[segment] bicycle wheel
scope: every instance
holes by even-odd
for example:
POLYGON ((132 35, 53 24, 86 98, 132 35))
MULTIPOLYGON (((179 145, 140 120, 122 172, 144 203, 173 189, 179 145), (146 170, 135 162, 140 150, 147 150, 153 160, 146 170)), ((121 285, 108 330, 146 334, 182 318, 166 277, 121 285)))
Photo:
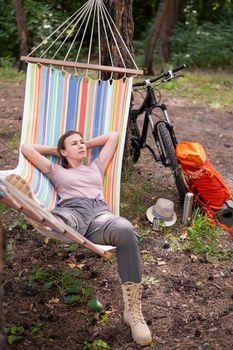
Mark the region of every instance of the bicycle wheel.
POLYGON ((175 152, 174 146, 169 132, 165 124, 160 122, 157 126, 158 134, 159 134, 159 138, 162 144, 163 150, 169 163, 169 166, 172 171, 175 181, 176 186, 181 200, 184 201, 185 195, 187 191, 186 190, 183 179, 182 175, 179 169, 179 165, 176 157, 175 152))

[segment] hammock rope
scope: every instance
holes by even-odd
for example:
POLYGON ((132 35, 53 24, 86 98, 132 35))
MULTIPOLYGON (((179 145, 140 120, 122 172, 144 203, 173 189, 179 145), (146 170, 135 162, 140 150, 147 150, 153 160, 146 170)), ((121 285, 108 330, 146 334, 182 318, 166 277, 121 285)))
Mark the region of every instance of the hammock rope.
MULTIPOLYGON (((88 16, 87 24, 88 24, 91 14, 91 12, 89 8, 87 8, 86 11, 84 11, 78 19, 74 26, 69 30, 67 35, 52 57, 52 59, 56 59, 55 58, 67 40, 71 35, 78 24, 81 20, 83 16, 84 17, 82 22, 77 33, 78 34, 87 16, 88 16)), ((50 46, 51 48, 57 40, 62 36, 71 25, 74 21, 74 19, 63 31, 57 38, 50 46)), ((70 52, 72 47, 72 42, 70 46, 70 52)), ((65 56, 64 61, 66 61, 66 57, 65 56)), ((47 50, 42 54, 44 55, 47 50)))
MULTIPOLYGON (((95 2, 94 11, 92 23, 91 33, 89 47, 88 53, 87 64, 90 64, 90 60, 91 52, 93 37, 94 27, 95 20, 96 10, 96 4, 95 2)), ((88 68, 86 71, 86 77, 88 74, 88 68)))
MULTIPOLYGON (((114 56, 119 55, 119 61, 126 77, 127 67, 122 53, 120 47, 123 48, 125 57, 129 57, 133 65, 138 72, 140 72, 137 65, 125 43, 118 29, 105 5, 103 0, 88 0, 83 6, 65 21, 26 56, 29 57, 45 44, 47 46, 40 55, 39 59, 41 59, 55 48, 55 53, 52 54, 50 65, 58 63, 57 64, 63 67, 59 60, 54 62, 61 50, 67 42, 69 38, 73 38, 62 61, 67 62, 72 50, 77 42, 78 35, 82 29, 83 31, 74 62, 77 63, 80 57, 81 51, 83 48, 84 40, 87 36, 87 31, 90 26, 90 34, 89 45, 87 53, 87 58, 86 77, 88 74, 88 68, 100 71, 97 78, 101 79, 102 62, 101 55, 101 42, 105 40, 112 68, 114 65, 114 56), (95 24, 97 21, 97 33, 98 41, 97 50, 98 64, 100 69, 91 67, 91 62, 92 54, 95 58, 95 54, 93 51, 93 40, 95 24), (110 43, 112 41, 116 50, 113 55, 110 43), (62 41, 58 47, 54 47, 60 38, 62 41), (101 37, 101 29, 103 29, 103 34, 101 37)), ((77 74, 76 65, 73 66, 76 76, 77 74)), ((42 64, 47 62, 39 60, 42 64)), ((32 60, 28 60, 28 62, 32 62, 32 60)), ((133 71, 132 74, 136 74, 133 71)))
POLYGON ((90 0, 85 4, 72 15, 56 29, 47 37, 37 46, 26 56, 29 57, 43 45, 47 43, 52 36, 60 29, 71 19, 73 18, 76 14, 78 18, 78 13, 84 10, 88 5, 88 3, 92 1, 93 0, 90 0))
POLYGON ((136 69, 138 69, 138 67, 130 52, 125 43, 119 31, 114 22, 107 9, 102 0, 100 0, 101 2, 101 4, 105 10, 109 17, 109 18, 113 25, 116 31, 119 36, 119 37, 121 40, 121 41, 130 57, 136 69))
POLYGON ((64 61, 66 61, 70 53, 72 48, 76 41, 78 35, 82 27, 85 20, 88 15, 88 12, 90 15, 90 12, 89 7, 85 13, 85 16, 82 17, 84 17, 80 26, 77 32, 76 33, 74 38, 70 46, 64 59, 64 61))

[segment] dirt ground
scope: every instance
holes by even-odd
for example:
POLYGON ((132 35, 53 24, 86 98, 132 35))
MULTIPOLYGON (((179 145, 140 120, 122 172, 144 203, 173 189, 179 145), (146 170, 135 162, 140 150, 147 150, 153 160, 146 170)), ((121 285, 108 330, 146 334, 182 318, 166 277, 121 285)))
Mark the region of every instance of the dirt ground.
MULTIPOLYGON (((44 243, 44 237, 31 229, 9 228, 19 216, 11 210, 5 210, 1 214, 8 250, 3 277, 4 299, 3 305, 6 328, 16 325, 23 325, 25 332, 22 339, 10 348, 18 350, 61 350, 65 348, 71 350, 83 349, 84 342, 102 339, 114 350, 123 349, 141 349, 131 341, 130 331, 123 321, 122 315, 123 307, 120 283, 117 272, 115 259, 111 262, 105 261, 92 253, 80 248, 73 252, 67 252, 65 244, 58 242, 44 243), (43 288, 43 283, 29 283, 33 264, 54 272, 72 271, 68 264, 74 264, 81 270, 84 285, 95 289, 94 297, 101 301, 105 309, 99 314, 88 310, 85 302, 79 302, 73 305, 68 305, 63 302, 63 297, 56 286, 47 290, 43 288)), ((145 317, 153 335, 153 343, 150 349, 163 350, 183 349, 188 350, 233 350, 233 263, 229 260, 223 263, 215 260, 208 260, 199 255, 194 258, 190 254, 172 250, 170 244, 165 241, 165 232, 153 232, 145 216, 140 218, 140 222, 135 222, 143 232, 151 230, 140 243, 141 252, 155 258, 150 261, 144 261, 144 277, 143 308, 145 317)), ((222 175, 233 190, 232 141, 233 111, 228 107, 220 109, 198 106, 183 99, 174 99, 171 92, 164 92, 164 102, 168 103, 170 114, 179 141, 197 141, 203 144, 213 164, 222 175)), ((10 141, 14 135, 20 133, 23 107, 24 87, 22 83, 8 83, 0 80, 0 169, 12 169, 17 165, 18 154, 10 141)), ((178 219, 172 230, 179 234, 182 212, 172 178, 167 170, 153 160, 147 151, 143 151, 142 156, 134 169, 133 176, 139 183, 153 179, 157 183, 146 206, 151 206, 157 197, 164 197, 174 200, 178 219)), ((233 249, 233 236, 226 232, 221 238, 222 245, 233 249)))

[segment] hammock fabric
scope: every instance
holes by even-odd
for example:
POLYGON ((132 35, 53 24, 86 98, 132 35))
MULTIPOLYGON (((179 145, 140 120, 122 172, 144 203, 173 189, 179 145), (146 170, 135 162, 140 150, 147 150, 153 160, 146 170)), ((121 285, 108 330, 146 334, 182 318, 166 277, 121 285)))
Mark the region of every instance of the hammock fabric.
MULTIPOLYGON (((84 141, 100 135, 113 131, 119 132, 119 143, 117 151, 106 173, 104 184, 104 193, 108 205, 115 214, 119 214, 120 188, 120 180, 124 145, 132 87, 132 78, 105 81, 95 80, 85 77, 76 77, 68 73, 49 67, 28 63, 24 110, 21 140, 21 144, 40 144, 56 146, 60 136, 69 130, 77 130, 83 134, 84 141)), ((50 210, 54 207, 58 199, 52 183, 37 169, 28 162, 20 152, 18 166, 15 170, 0 171, 0 177, 4 177, 12 173, 17 174, 24 178, 30 186, 33 193, 38 201, 46 208, 50 210)), ((100 149, 93 149, 87 158, 88 163, 97 157, 100 149)), ((58 162, 57 157, 51 157, 51 162, 58 162)))

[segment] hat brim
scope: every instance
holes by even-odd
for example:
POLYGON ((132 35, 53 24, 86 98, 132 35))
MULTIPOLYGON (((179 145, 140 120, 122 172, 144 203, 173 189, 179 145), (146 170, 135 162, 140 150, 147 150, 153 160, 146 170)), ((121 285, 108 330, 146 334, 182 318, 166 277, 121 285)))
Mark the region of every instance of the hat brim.
MULTIPOLYGON (((173 214, 172 220, 166 221, 168 220, 157 219, 160 220, 163 222, 164 226, 168 227, 173 225, 177 220, 177 216, 175 212, 173 214)), ((153 204, 151 207, 147 209, 146 215, 148 219, 152 224, 154 219, 155 218, 153 214, 152 215, 152 211, 154 206, 153 204)))

